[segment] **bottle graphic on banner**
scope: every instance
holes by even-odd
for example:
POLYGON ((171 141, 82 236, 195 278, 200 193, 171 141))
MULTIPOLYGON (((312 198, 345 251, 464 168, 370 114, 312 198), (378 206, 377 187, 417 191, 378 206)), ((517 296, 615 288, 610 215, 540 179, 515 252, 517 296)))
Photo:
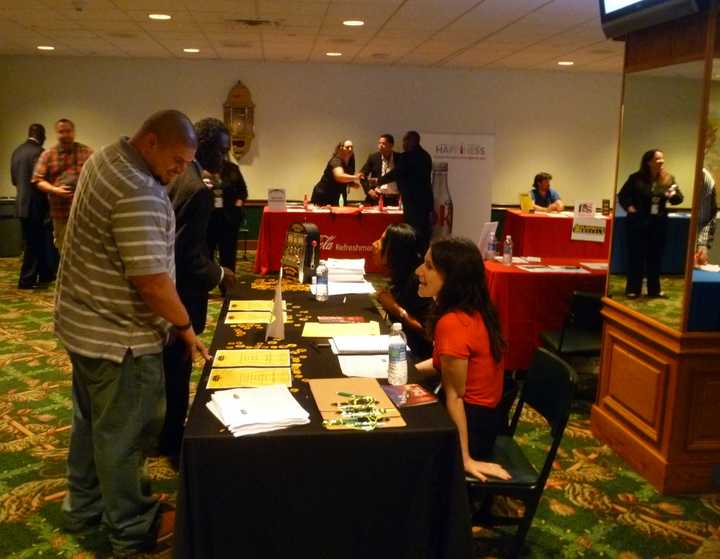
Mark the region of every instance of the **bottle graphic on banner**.
POLYGON ((432 220, 433 222, 433 231, 432 240, 448 237, 452 234, 453 210, 453 205, 448 185, 448 162, 435 162, 433 165, 433 180, 432 187, 434 203, 432 220))

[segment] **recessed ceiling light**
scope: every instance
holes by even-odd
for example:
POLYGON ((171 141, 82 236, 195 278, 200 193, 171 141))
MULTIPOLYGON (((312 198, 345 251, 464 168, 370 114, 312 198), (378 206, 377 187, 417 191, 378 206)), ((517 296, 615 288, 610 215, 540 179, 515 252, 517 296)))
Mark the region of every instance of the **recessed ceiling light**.
POLYGON ((51 51, 55 50, 55 47, 54 46, 44 45, 40 45, 36 47, 38 48, 36 49, 46 51, 51 51))
POLYGON ((164 21, 173 19, 172 18, 172 16, 168 14, 151 13, 153 14, 148 14, 148 18, 154 20, 159 20, 164 21))
POLYGON ((188 53, 199 53, 200 51, 200 49, 196 48, 185 48, 184 47, 183 52, 188 53))
POLYGON ((325 52, 326 56, 331 57, 338 57, 342 56, 342 53, 338 52, 325 52))
POLYGON ((362 20, 345 20, 344 22, 343 20, 343 25, 353 27, 357 27, 362 26, 366 23, 362 20))
POLYGON ((570 66, 574 65, 574 62, 572 61, 559 61, 557 64, 561 66, 570 66))

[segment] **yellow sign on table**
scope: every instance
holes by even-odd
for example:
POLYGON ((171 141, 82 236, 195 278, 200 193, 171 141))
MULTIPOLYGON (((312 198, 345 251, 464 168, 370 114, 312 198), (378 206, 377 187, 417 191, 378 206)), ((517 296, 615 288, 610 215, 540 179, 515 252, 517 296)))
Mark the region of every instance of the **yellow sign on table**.
POLYGON ((379 323, 375 321, 359 323, 325 323, 311 322, 305 323, 302 334, 303 337, 317 337, 330 338, 336 336, 371 336, 380 334, 379 323))
POLYGON ((207 386, 208 389, 221 389, 245 387, 258 387, 278 384, 290 387, 292 383, 290 368, 286 367, 231 367, 229 368, 214 368, 211 370, 207 386))
MULTIPOLYGON (((271 320, 271 312, 267 311, 242 311, 238 312, 227 312, 225 319, 225 324, 268 324, 271 320)), ((283 320, 287 322, 287 313, 283 312, 283 320)))
POLYGON ((290 367, 290 351, 287 349, 240 349, 234 350, 218 350, 215 354, 213 363, 213 367, 290 367))
MULTIPOLYGON (((228 311, 271 311, 273 308, 273 300, 231 300, 229 304, 228 311)), ((286 310, 287 306, 286 301, 283 300, 283 309, 286 310)))

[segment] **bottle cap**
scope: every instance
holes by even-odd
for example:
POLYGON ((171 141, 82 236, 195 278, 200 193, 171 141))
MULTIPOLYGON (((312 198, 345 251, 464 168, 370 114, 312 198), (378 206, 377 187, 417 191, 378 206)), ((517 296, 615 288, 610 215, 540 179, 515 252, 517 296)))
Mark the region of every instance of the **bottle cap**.
POLYGON ((394 322, 391 326, 391 333, 402 331, 402 324, 398 322, 394 322))

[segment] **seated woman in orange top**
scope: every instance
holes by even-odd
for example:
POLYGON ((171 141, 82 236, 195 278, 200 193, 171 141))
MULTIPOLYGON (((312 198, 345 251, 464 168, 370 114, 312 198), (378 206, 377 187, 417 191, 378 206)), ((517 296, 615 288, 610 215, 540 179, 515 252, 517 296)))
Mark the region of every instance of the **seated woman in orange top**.
POLYGON ((482 461, 488 458, 500 427, 499 405, 503 391, 502 353, 505 346, 496 312, 490 300, 485 280, 483 259, 475 243, 467 239, 451 238, 433 243, 417 271, 419 279, 419 296, 435 298, 435 310, 429 323, 434 340, 433 358, 416 365, 420 372, 440 371, 448 412, 458 429, 465 472, 485 481, 488 475, 504 479, 510 479, 509 473, 497 464, 482 461))

